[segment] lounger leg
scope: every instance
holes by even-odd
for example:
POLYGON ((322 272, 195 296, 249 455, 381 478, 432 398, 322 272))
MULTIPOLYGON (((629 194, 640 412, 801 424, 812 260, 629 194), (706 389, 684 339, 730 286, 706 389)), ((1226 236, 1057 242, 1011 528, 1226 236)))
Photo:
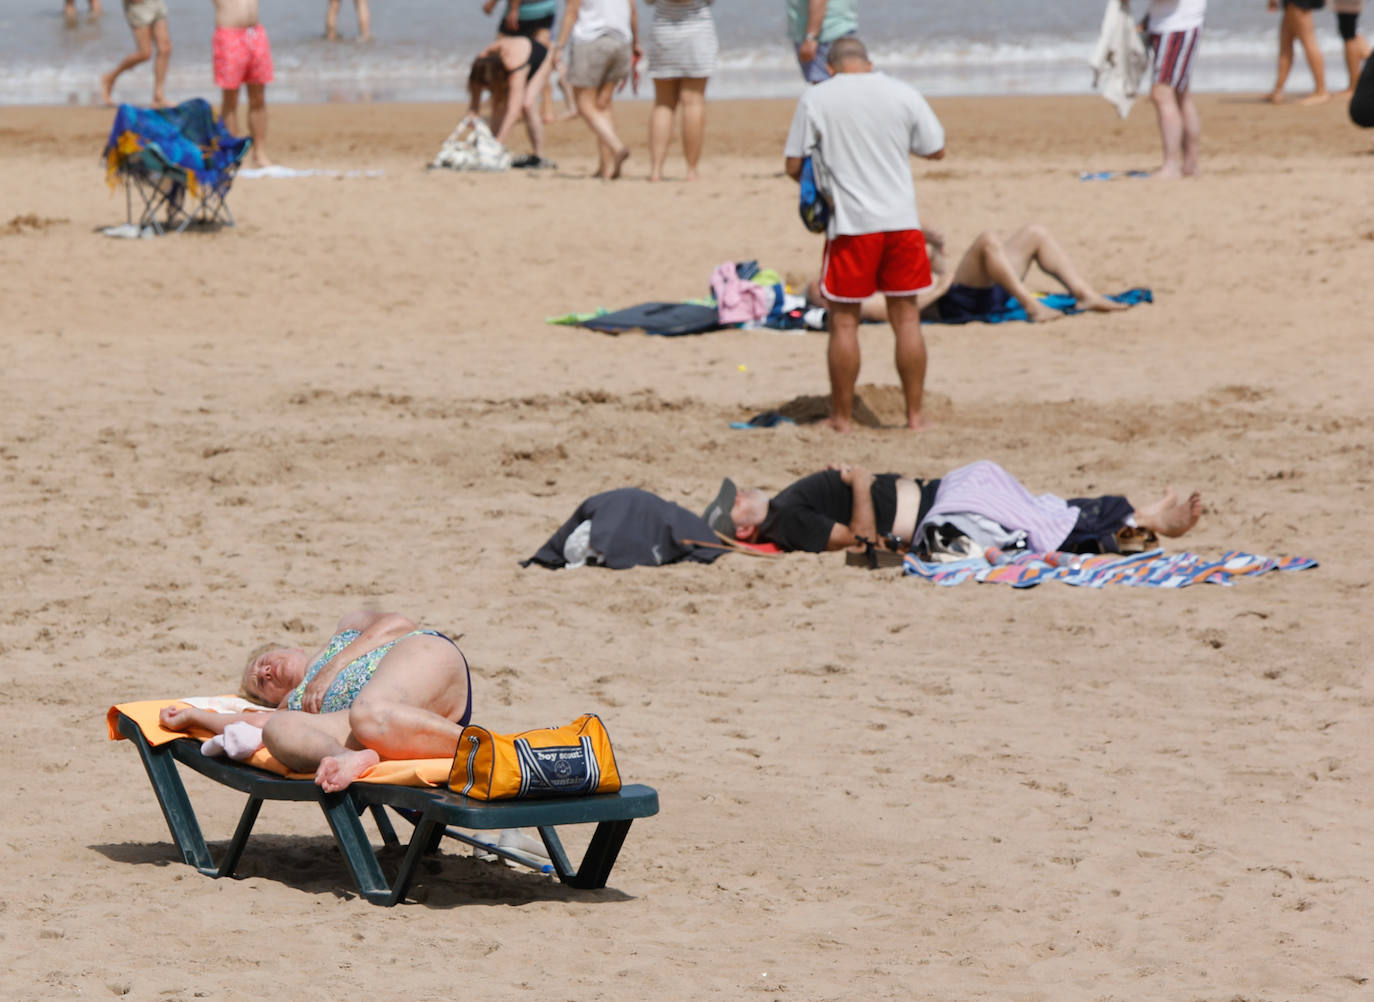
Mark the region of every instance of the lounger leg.
POLYGON ((263 802, 261 798, 250 796, 225 856, 218 867, 198 867, 201 873, 218 878, 232 876, 240 859, 263 802))
POLYGON ((338 845, 362 895, 375 903, 388 903, 391 893, 371 844, 362 825, 354 801, 346 794, 321 796, 321 805, 338 845))
POLYGON ((375 804, 369 808, 374 820, 386 846, 399 846, 399 839, 384 806, 375 804))
POLYGON ((173 839, 185 863, 202 869, 213 866, 212 858, 179 774, 176 761, 166 747, 153 748, 132 721, 125 727, 125 718, 120 717, 119 730, 136 746, 173 839))
POLYGON ((578 889, 599 889, 605 886, 632 823, 629 819, 621 821, 604 821, 599 823, 576 871, 572 870, 570 862, 553 827, 539 827, 539 831, 561 882, 578 889))

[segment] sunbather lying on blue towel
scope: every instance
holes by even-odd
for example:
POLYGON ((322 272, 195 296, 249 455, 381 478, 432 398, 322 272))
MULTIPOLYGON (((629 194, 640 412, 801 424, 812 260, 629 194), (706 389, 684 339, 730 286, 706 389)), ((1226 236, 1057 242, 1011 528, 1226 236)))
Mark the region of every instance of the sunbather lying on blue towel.
POLYGON ((181 705, 162 710, 161 725, 175 731, 197 725, 220 734, 230 724, 241 720, 263 728, 263 741, 274 757, 295 772, 315 773, 315 782, 329 792, 344 789, 380 759, 446 758, 454 755, 463 728, 472 713, 468 666, 462 653, 451 639, 398 615, 361 610, 344 615, 326 645, 312 656, 302 649, 273 645, 256 650, 251 656, 242 676, 243 695, 277 712, 217 713, 181 705))
MULTIPOLYGON (((1010 299, 1016 299, 1030 322, 1043 322, 1060 318, 1064 313, 1040 301, 1023 282, 1032 263, 1059 282, 1075 300, 1075 309, 1109 312, 1128 308, 1129 303, 1117 301, 1098 292, 1083 278, 1069 257, 1045 226, 1033 223, 1023 226, 1007 239, 990 230, 979 234, 953 269, 949 268, 942 236, 931 227, 924 231, 936 281, 934 288, 916 297, 923 321, 954 323, 991 319, 1006 311, 1010 299)), ((877 295, 864 302, 860 314, 865 321, 886 322, 885 300, 877 295)), ((814 305, 825 306, 815 279, 808 284, 807 298, 814 305)))

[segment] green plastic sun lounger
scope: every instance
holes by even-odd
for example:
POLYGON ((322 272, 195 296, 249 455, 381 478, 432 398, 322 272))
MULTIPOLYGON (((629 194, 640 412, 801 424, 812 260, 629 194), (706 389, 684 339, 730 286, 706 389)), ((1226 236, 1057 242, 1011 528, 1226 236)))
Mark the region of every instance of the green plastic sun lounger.
POLYGON ((481 831, 535 827, 541 835, 553 871, 562 883, 580 889, 604 888, 633 820, 658 813, 657 791, 645 785, 626 785, 616 794, 534 800, 477 801, 443 789, 358 782, 339 793, 325 793, 310 780, 288 779, 240 762, 203 755, 196 739, 181 739, 154 747, 131 718, 119 713, 116 727, 137 749, 182 860, 211 877, 233 876, 264 800, 303 801, 318 803, 361 895, 374 904, 390 906, 404 899, 422 856, 437 850, 442 837, 450 837, 531 867, 528 860, 452 828, 456 827, 481 831), (181 765, 249 796, 236 830, 219 863, 214 862, 179 772, 181 765), (415 825, 397 874, 388 881, 360 817, 370 811, 386 846, 401 844, 386 808, 415 825), (596 824, 579 866, 573 867, 556 830, 559 826, 596 824))

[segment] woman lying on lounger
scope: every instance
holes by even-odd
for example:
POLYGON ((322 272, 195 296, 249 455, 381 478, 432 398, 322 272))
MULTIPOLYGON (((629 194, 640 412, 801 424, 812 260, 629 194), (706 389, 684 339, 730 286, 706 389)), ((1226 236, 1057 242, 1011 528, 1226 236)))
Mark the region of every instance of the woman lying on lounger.
POLYGON ((294 772, 315 772, 315 782, 327 791, 342 790, 381 759, 450 758, 472 710, 467 660, 452 640, 396 614, 358 611, 343 616, 329 642, 312 657, 299 648, 273 647, 253 654, 242 676, 244 695, 276 711, 224 714, 187 707, 168 707, 160 713, 163 727, 181 731, 197 725, 217 733, 239 719, 264 728, 263 741, 272 755, 294 772))

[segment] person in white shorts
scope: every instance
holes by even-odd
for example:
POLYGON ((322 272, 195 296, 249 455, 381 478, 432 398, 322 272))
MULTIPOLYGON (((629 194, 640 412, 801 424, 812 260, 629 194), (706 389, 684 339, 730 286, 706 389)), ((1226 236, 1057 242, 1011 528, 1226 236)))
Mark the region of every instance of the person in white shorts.
POLYGON ((171 44, 167 21, 168 11, 165 0, 124 0, 124 11, 137 47, 136 51, 122 60, 114 70, 100 77, 102 100, 105 105, 114 105, 112 92, 115 81, 124 72, 149 60, 155 47, 153 107, 165 107, 165 82, 171 51, 171 44))

